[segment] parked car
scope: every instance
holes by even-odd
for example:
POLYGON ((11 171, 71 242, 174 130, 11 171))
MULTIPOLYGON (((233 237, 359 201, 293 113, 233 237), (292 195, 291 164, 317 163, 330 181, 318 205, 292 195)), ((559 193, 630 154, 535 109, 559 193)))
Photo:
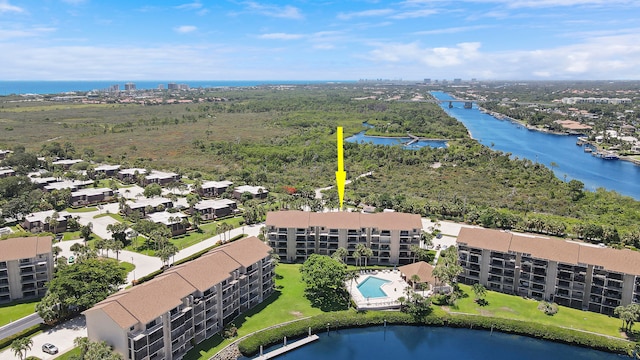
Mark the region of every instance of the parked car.
POLYGON ((75 258, 72 254, 71 256, 69 256, 68 260, 68 264, 74 264, 75 260, 75 258))
POLYGON ((46 343, 42 345, 42 351, 49 354, 54 354, 58 353, 58 349, 55 345, 48 343, 46 343))

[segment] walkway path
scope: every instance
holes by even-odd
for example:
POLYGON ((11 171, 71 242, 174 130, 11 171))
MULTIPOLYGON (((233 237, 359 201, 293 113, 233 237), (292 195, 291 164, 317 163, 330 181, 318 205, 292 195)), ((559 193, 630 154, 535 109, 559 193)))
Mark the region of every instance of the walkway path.
MULTIPOLYGON (((334 187, 336 185, 332 185, 332 186, 321 188, 315 189, 315 198, 318 199, 322 199, 322 191, 328 190, 334 187)), ((364 177, 369 177, 373 175, 372 171, 366 173, 358 175, 355 179, 358 179, 364 177)), ((351 183, 354 179, 348 179, 350 180, 346 180, 345 184, 347 185, 351 183)))

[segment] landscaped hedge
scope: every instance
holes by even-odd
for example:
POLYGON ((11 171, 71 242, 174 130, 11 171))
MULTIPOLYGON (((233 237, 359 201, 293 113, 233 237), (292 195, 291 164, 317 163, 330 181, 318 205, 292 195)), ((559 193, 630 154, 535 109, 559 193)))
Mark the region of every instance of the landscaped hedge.
MULTIPOLYGON (((327 323, 330 330, 381 325, 385 322, 390 325, 411 325, 415 324, 414 318, 405 313, 376 311, 357 312, 352 310, 338 312, 326 313, 307 319, 299 321, 279 327, 259 332, 248 337, 238 344, 239 350, 246 356, 250 356, 258 352, 261 345, 265 347, 282 342, 285 336, 289 339, 293 339, 307 335, 310 326, 312 333, 322 332, 327 330, 327 323)), ((441 318, 433 315, 429 315, 423 320, 423 324, 435 326, 440 326, 444 324, 441 318)))
POLYGON ((13 341, 19 338, 28 337, 40 331, 43 331, 50 328, 50 327, 44 324, 38 324, 24 330, 15 334, 0 340, 0 350, 9 347, 13 341))
POLYGON ((344 311, 340 312, 327 313, 276 328, 259 332, 248 337, 237 345, 244 356, 250 356, 257 353, 261 345, 267 347, 282 342, 285 336, 289 339, 293 339, 306 336, 310 326, 313 333, 325 332, 329 323, 329 329, 377 326, 381 325, 385 322, 390 325, 447 326, 461 328, 483 329, 528 336, 545 340, 565 343, 571 345, 586 347, 609 352, 630 355, 635 343, 580 331, 535 323, 509 319, 467 315, 437 315, 433 313, 421 320, 416 321, 412 316, 401 312, 371 311, 363 312, 344 311))

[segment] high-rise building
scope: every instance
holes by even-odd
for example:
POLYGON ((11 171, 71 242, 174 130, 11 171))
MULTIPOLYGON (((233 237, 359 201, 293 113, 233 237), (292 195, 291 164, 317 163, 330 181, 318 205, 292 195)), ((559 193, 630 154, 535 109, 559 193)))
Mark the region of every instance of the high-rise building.
POLYGON ((136 90, 136 84, 130 82, 125 84, 125 91, 132 91, 136 90))

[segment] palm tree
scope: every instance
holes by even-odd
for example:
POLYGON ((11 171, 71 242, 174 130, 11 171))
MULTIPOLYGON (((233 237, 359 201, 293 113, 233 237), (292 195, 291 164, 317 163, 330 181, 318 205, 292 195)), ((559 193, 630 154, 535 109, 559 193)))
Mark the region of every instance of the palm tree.
POLYGON ((350 287, 349 292, 351 292, 353 283, 354 280, 358 279, 359 276, 357 272, 356 271, 346 272, 345 279, 346 281, 350 282, 350 287))
POLYGON ((417 274, 413 274, 410 278, 412 284, 413 289, 415 292, 416 284, 420 282, 421 279, 420 278, 417 274))
POLYGON ((25 338, 20 338, 13 341, 10 346, 15 356, 19 357, 21 360, 25 358, 28 351, 32 349, 33 343, 32 339, 27 337, 23 337, 25 338))
POLYGON ((344 259, 348 256, 348 250, 343 247, 339 247, 332 255, 332 259, 333 258, 343 263, 344 263, 344 259))
POLYGON ((87 337, 76 337, 74 340, 74 346, 80 349, 80 359, 84 359, 85 356, 89 348, 91 342, 90 341, 87 337))
POLYGON ((119 254, 122 250, 124 248, 124 244, 120 241, 118 240, 114 240, 112 244, 112 249, 116 254, 116 260, 119 260, 119 254))

